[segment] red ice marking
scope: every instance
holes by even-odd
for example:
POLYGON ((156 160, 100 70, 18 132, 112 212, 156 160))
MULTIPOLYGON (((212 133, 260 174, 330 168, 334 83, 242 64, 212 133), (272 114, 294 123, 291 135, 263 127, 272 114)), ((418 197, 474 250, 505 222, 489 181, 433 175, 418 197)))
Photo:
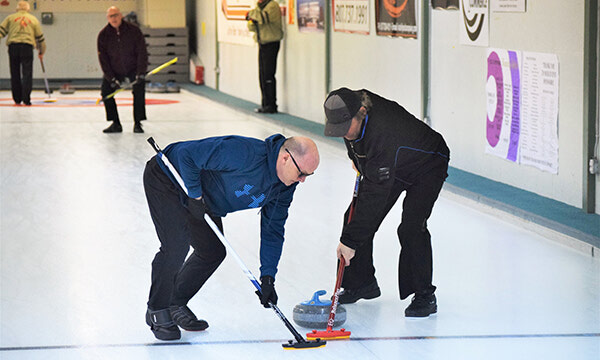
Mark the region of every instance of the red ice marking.
MULTIPOLYGON (((31 99, 32 106, 37 107, 82 107, 95 106, 104 107, 102 103, 96 105, 97 98, 83 97, 74 97, 71 96, 67 97, 52 97, 51 99, 57 101, 53 102, 44 102, 49 99, 45 97, 37 97, 31 99)), ((145 105, 165 105, 179 103, 177 100, 157 99, 151 98, 153 99, 145 98, 145 105)), ((0 98, 0 106, 29 107, 22 104, 18 105, 14 104, 13 98, 0 98)), ((116 102, 118 106, 133 106, 133 98, 117 98, 116 102)))

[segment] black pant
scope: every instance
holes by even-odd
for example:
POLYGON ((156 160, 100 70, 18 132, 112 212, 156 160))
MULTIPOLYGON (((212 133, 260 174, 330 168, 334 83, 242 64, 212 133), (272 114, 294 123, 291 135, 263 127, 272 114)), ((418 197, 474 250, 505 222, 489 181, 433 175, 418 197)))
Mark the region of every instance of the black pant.
MULTIPOLYGON (((158 164, 159 159, 154 157, 147 162, 144 174, 144 186, 151 216, 155 226, 161 246, 152 263, 152 283, 149 296, 148 307, 152 310, 164 309, 171 305, 185 305, 194 296, 223 261, 226 255, 225 247, 214 233, 205 220, 200 220, 192 216, 182 203, 186 200, 176 185, 172 183, 158 164), (194 250, 192 254, 185 260, 191 244, 194 250)), ((210 216, 222 231, 222 222, 220 217, 210 216)))
MULTIPOLYGON (((447 162, 445 166, 420 178, 415 183, 409 184, 400 181, 396 182, 387 200, 385 208, 377 222, 377 228, 394 205, 403 191, 407 191, 403 204, 402 220, 397 230, 397 234, 401 245, 398 272, 400 298, 404 299, 413 293, 426 294, 431 294, 435 291, 436 287, 432 285, 432 273, 433 275, 431 237, 427 227, 427 220, 431 214, 434 204, 438 197, 447 174, 447 162)), ((356 249, 355 257, 351 259, 350 264, 345 270, 342 287, 352 289, 360 288, 375 281, 375 269, 373 263, 373 238, 375 234, 372 234, 370 239, 360 247, 356 249)), ((349 207, 345 215, 344 221, 347 221, 349 207)))
POLYGON ((277 57, 280 46, 280 41, 263 44, 259 44, 259 77, 262 100, 261 104, 263 108, 273 109, 277 110, 276 93, 276 81, 275 77, 277 62, 277 57))
POLYGON ((13 43, 8 46, 10 64, 11 82, 12 97, 16 104, 23 102, 26 104, 30 104, 30 96, 32 89, 32 78, 33 56, 33 46, 25 43, 13 43))
MULTIPOLYGON (((132 89, 133 97, 133 114, 135 123, 146 119, 145 104, 145 83, 143 80, 138 83, 133 85, 132 89)), ((120 122, 117 110, 117 106, 114 97, 103 101, 106 112, 107 121, 115 121, 120 122)), ((101 94, 102 98, 116 91, 117 89, 111 87, 111 82, 104 77, 103 78, 101 89, 101 94)), ((135 81, 135 72, 126 76, 118 75, 115 77, 122 83, 127 76, 131 83, 135 81)))

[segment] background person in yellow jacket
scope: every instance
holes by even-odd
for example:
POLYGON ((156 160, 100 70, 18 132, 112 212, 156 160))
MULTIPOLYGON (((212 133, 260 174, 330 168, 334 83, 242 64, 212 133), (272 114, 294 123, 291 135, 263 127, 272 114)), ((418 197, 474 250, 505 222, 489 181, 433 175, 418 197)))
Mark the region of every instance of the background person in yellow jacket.
POLYGON ((38 56, 41 61, 46 50, 46 46, 40 23, 37 18, 29 13, 30 5, 25 1, 19 1, 17 4, 16 13, 9 15, 0 25, 0 38, 7 37, 7 43, 9 55, 11 79, 11 86, 13 101, 18 105, 22 102, 26 105, 31 105, 30 96, 32 88, 33 49, 35 46, 38 50, 38 56))
POLYGON ((255 109, 256 112, 263 113, 277 113, 276 94, 276 81, 275 77, 277 61, 277 57, 280 47, 280 42, 283 37, 281 9, 275 0, 259 0, 256 7, 247 13, 246 19, 249 20, 248 25, 249 30, 255 33, 255 39, 259 46, 259 79, 262 99, 260 108, 255 109))

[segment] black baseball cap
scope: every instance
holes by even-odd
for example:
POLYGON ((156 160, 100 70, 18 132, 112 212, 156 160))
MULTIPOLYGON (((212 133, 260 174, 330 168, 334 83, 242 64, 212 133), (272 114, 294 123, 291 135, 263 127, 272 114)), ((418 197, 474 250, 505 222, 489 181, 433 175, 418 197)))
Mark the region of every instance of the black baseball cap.
POLYGON ((359 95, 356 92, 344 87, 330 92, 324 103, 324 108, 326 119, 324 134, 325 136, 336 137, 342 137, 347 134, 352 122, 352 119, 360 109, 361 103, 359 95))

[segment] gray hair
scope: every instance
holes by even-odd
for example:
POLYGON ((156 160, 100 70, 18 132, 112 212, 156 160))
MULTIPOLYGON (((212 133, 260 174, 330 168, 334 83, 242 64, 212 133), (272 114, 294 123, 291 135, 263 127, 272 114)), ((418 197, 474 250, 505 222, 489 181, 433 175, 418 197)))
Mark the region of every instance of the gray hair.
POLYGON ((359 121, 363 121, 366 117, 367 114, 372 107, 372 102, 369 95, 368 95, 366 91, 362 91, 361 98, 361 107, 355 116, 359 121))

